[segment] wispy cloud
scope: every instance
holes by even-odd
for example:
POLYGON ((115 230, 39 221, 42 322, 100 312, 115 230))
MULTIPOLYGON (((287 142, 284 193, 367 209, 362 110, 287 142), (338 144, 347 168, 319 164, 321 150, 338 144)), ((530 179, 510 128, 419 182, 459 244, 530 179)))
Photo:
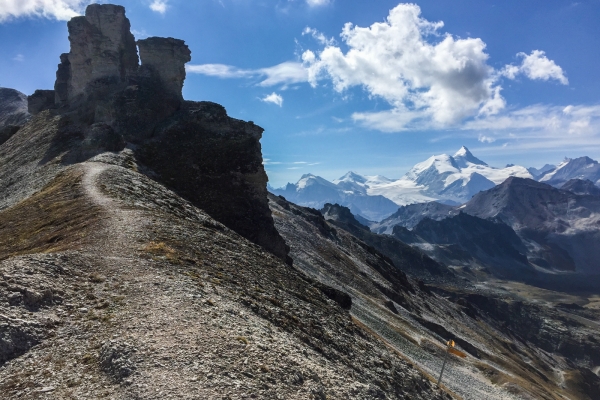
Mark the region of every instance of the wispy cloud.
POLYGON ((22 62, 26 59, 25 58, 23 54, 17 54, 16 56, 12 58, 13 61, 22 62))
POLYGON ((496 141, 496 139, 490 136, 486 136, 486 135, 479 134, 478 139, 479 142, 486 143, 492 143, 496 141))
POLYGON ((502 143, 488 148, 492 151, 504 148, 516 151, 533 151, 540 152, 561 150, 573 152, 578 152, 588 149, 600 149, 600 105, 588 106, 551 106, 538 104, 506 112, 495 116, 469 121, 461 128, 463 132, 477 134, 480 142, 490 144, 497 142, 502 143))
POLYGON ((318 7, 327 5, 331 3, 333 1, 331 0, 306 0, 306 3, 311 7, 318 7))
POLYGON ((167 10, 168 6, 168 1, 166 0, 153 0, 150 4, 149 6, 151 10, 161 14, 165 14, 167 10))
POLYGON ((270 94, 261 99, 261 101, 275 104, 279 106, 280 107, 282 107, 283 102, 283 98, 284 97, 274 92, 270 94))
POLYGON ((283 163, 281 162, 272 161, 269 159, 265 159, 267 158, 263 159, 263 165, 278 165, 283 163))
POLYGON ((300 62, 286 62, 270 67, 258 69, 241 69, 233 66, 221 64, 186 65, 186 70, 190 73, 194 73, 221 78, 257 78, 262 80, 257 85, 267 87, 281 84, 286 85, 304 82, 308 82, 308 72, 300 62))
MULTIPOLYGON (((386 132, 396 132, 420 130, 466 132, 480 130, 475 137, 481 142, 490 144, 501 137, 492 132, 529 132, 553 129, 571 134, 579 134, 596 130, 596 117, 586 115, 580 106, 554 108, 550 106, 533 106, 517 110, 510 106, 502 95, 502 83, 520 76, 531 80, 554 81, 568 85, 567 73, 542 50, 534 50, 529 53, 517 53, 520 63, 497 69, 490 65, 485 42, 479 38, 461 38, 443 31, 444 23, 440 21, 429 21, 422 17, 420 7, 415 4, 399 4, 390 11, 386 20, 364 27, 346 23, 341 32, 343 47, 312 27, 306 27, 301 33, 313 37, 320 46, 319 50, 306 50, 300 55, 302 62, 289 61, 272 67, 256 69, 243 69, 221 64, 190 65, 188 72, 223 78, 256 79, 257 85, 266 87, 280 85, 285 89, 288 85, 307 82, 312 86, 331 87, 342 96, 348 96, 352 88, 360 87, 375 101, 384 101, 390 108, 379 111, 356 111, 351 116, 351 120, 370 129, 386 132)), ((330 2, 314 0, 311 5, 324 5, 330 2)), ((317 128, 309 134, 321 134, 317 128)))
MULTIPOLYGON (((30 17, 37 17, 67 21, 76 16, 82 15, 87 5, 98 2, 102 3, 102 0, 0 0, 0 23, 15 18, 30 17)), ((165 13, 169 7, 168 0, 152 0, 148 4, 147 0, 142 0, 154 11, 161 14, 165 13)))
POLYGON ((307 27, 303 30, 302 35, 309 35, 322 45, 325 46, 337 44, 334 38, 327 38, 324 34, 313 28, 307 27))
POLYGON ((131 33, 135 36, 136 39, 142 39, 146 38, 150 36, 151 35, 147 33, 146 30, 142 29, 142 30, 131 29, 131 33))

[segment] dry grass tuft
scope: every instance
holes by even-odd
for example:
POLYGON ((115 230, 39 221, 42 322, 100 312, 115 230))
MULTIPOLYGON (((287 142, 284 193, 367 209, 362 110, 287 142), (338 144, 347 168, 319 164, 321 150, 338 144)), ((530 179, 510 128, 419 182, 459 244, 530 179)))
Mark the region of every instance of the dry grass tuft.
POLYGON ((50 253, 78 248, 85 240, 99 218, 99 209, 85 198, 81 184, 81 172, 71 169, 60 174, 39 192, 10 208, 3 211, 0 221, 0 253, 3 259, 18 255, 38 253, 50 253))

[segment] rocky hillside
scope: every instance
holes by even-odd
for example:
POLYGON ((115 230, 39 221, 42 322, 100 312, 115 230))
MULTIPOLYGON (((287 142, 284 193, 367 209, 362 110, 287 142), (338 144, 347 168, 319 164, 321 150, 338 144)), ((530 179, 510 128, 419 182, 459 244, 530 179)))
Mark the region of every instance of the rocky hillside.
POLYGON ((461 209, 466 213, 485 219, 496 218, 514 229, 528 248, 527 254, 530 262, 544 269, 563 271, 575 271, 586 274, 600 274, 596 260, 600 257, 599 247, 600 235, 598 224, 600 217, 600 197, 583 195, 579 195, 528 179, 510 178, 502 184, 490 190, 477 195, 461 209))
MULTIPOLYGON (((435 376, 440 372, 443 356, 442 348, 447 338, 453 338, 467 355, 465 359, 452 359, 444 383, 454 394, 466 399, 561 399, 595 399, 600 380, 592 371, 599 362, 598 312, 569 302, 583 300, 557 296, 553 299, 534 296, 536 289, 528 288, 521 292, 498 283, 457 284, 450 281, 428 285, 417 279, 394 271, 399 265, 385 254, 357 238, 356 232, 367 232, 366 227, 359 225, 347 208, 337 205, 327 205, 321 212, 292 204, 280 197, 271 196, 270 203, 277 227, 291 247, 290 254, 294 261, 294 266, 321 283, 348 293, 352 300, 350 315, 426 373, 435 376)), ((414 258, 408 262, 418 264, 419 260, 414 258)))
POLYGON ((581 195, 585 195, 600 196, 600 188, 594 184, 595 183, 588 179, 569 179, 565 184, 561 186, 561 189, 569 191, 575 194, 581 195))
POLYGON ((191 60, 191 52, 182 40, 153 37, 136 41, 130 31, 130 25, 122 6, 92 4, 87 8, 85 16, 73 18, 68 24, 71 48, 69 53, 62 54, 54 90, 39 90, 29 97, 29 111, 37 116, 42 126, 59 117, 54 145, 60 145, 72 140, 61 160, 62 164, 83 161, 105 151, 120 151, 127 147, 144 163, 145 169, 141 169, 246 238, 264 247, 282 259, 286 259, 287 249, 273 225, 266 199, 266 174, 263 167, 260 140, 263 129, 253 124, 228 117, 223 107, 214 103, 184 101, 181 92, 185 76, 185 63, 191 60))
POLYGON ((370 224, 370 228, 377 233, 391 234, 395 226, 400 226, 411 229, 423 219, 428 218, 435 220, 440 220, 456 214, 458 212, 456 207, 436 202, 428 202, 426 203, 417 203, 400 207, 396 212, 378 223, 374 223, 370 224))

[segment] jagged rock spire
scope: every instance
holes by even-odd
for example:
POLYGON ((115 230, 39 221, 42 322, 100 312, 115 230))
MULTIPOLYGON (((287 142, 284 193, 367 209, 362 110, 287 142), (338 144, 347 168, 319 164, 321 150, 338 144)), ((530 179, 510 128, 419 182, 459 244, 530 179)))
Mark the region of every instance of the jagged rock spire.
POLYGON ((61 56, 61 64, 57 73, 57 81, 55 87, 57 100, 62 103, 66 99, 70 104, 85 94, 91 84, 101 79, 116 83, 125 82, 128 75, 136 74, 138 67, 138 59, 135 39, 130 30, 130 21, 126 18, 124 7, 110 4, 91 4, 86 9, 85 16, 75 17, 68 22, 69 38, 71 49, 68 54, 61 56))

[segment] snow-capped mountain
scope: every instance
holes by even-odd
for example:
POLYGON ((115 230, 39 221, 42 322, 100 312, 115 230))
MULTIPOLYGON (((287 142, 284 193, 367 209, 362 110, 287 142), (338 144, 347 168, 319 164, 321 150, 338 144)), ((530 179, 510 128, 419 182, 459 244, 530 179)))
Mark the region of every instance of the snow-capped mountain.
POLYGON ((527 169, 533 177, 536 181, 537 180, 547 172, 552 170, 556 168, 556 166, 551 164, 545 164, 542 168, 538 169, 533 167, 527 168, 527 169))
POLYGON ((519 166, 508 166, 504 168, 494 168, 474 156, 464 145, 459 151, 452 156, 445 154, 433 156, 426 160, 417 164, 400 179, 383 185, 371 185, 366 193, 383 195, 399 205, 405 205, 430 201, 437 201, 449 204, 460 204, 466 202, 478 192, 489 189, 502 182, 510 176, 533 178, 526 168, 519 166))
POLYGON ((532 178, 531 174, 524 167, 511 165, 504 168, 493 168, 475 156, 464 146, 452 156, 445 154, 433 156, 410 169, 401 179, 393 180, 380 175, 364 176, 351 171, 332 182, 311 174, 304 174, 296 184, 288 183, 285 187, 276 189, 269 187, 270 191, 300 205, 320 209, 326 203, 345 205, 355 214, 372 221, 379 221, 397 211, 398 207, 418 203, 425 203, 433 201, 454 205, 464 203, 481 191, 489 189, 501 183, 510 176, 532 178))
POLYGON ((288 200, 302 206, 321 209, 325 203, 338 204, 348 207, 356 215, 361 216, 371 221, 378 221, 394 213, 399 208, 396 204, 383 196, 377 195, 368 195, 367 191, 370 184, 390 181, 383 177, 366 177, 350 172, 333 183, 321 177, 310 174, 304 174, 296 184, 288 183, 285 187, 276 189, 269 186, 269 191, 277 195, 282 195, 288 200))
POLYGON ((600 183, 600 164, 596 161, 588 157, 580 157, 575 159, 571 159, 567 158, 555 168, 548 171, 541 175, 538 180, 556 187, 560 187, 568 181, 572 179, 590 180, 597 185, 600 183))

